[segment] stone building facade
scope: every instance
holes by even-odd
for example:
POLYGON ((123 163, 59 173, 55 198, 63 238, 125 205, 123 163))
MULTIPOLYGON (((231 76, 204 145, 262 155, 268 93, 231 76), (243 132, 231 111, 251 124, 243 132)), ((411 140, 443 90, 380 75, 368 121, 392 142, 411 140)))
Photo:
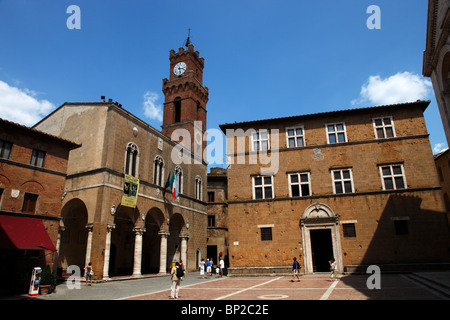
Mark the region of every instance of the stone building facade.
POLYGON ((224 260, 226 267, 229 265, 228 244, 228 214, 227 191, 227 170, 222 168, 211 168, 207 176, 207 198, 208 202, 207 207, 208 221, 207 244, 207 258, 212 259, 213 263, 216 264, 220 261, 221 256, 224 260))
POLYGON ((450 145, 450 41, 450 1, 446 0, 428 0, 428 9, 426 45, 423 58, 423 75, 431 78, 432 83, 441 117, 447 139, 447 144, 450 145))
POLYGON ((449 228, 444 204, 423 114, 430 101, 418 102, 271 119, 220 125, 227 137, 228 213, 230 273, 288 272, 296 256, 305 272, 329 271, 329 259, 335 258, 340 271, 356 270, 358 266, 374 264, 390 265, 449 262, 449 228))
MULTIPOLYGON (((82 267, 91 261, 96 279, 107 279, 112 276, 139 276, 150 273, 166 273, 172 262, 182 260, 188 270, 196 269, 201 258, 206 256, 206 229, 207 225, 206 202, 206 162, 192 153, 189 145, 181 146, 177 143, 179 136, 173 140, 124 109, 119 104, 110 102, 66 103, 35 125, 37 129, 78 142, 83 146, 70 154, 62 211, 60 258, 59 264, 65 269, 72 264, 82 267), (127 178, 138 183, 136 205, 124 205, 123 199, 127 178), (170 189, 165 186, 171 176, 176 176, 176 187, 178 194, 175 200, 170 189)), ((166 111, 162 127, 181 128, 187 122, 200 121, 200 127, 206 118, 198 116, 196 108, 194 113, 183 118, 166 115, 172 111, 166 111)), ((171 90, 178 92, 177 97, 196 96, 199 89, 188 86, 180 86, 171 90)), ((167 90, 169 80, 165 79, 163 88, 166 96, 165 110, 173 101, 167 90)), ((193 46, 184 57, 192 60, 200 59, 193 46)), ((182 133, 194 134, 192 126, 182 133)), ((177 77, 172 83, 181 82, 183 77, 177 77)), ((189 62, 186 74, 192 75, 189 62)), ((185 103, 181 101, 181 110, 185 110, 185 103)), ((203 96, 202 109, 207 107, 203 96)), ((180 54, 185 49, 179 48, 180 54)), ((202 69, 195 74, 202 73, 202 69)))
POLYGON ((442 192, 444 200, 444 202, 450 224, 450 155, 449 148, 439 153, 434 156, 440 184, 442 188, 442 192))
POLYGON ((55 252, 59 240, 58 235, 58 229, 62 205, 61 201, 64 191, 66 173, 68 165, 69 152, 78 148, 78 144, 0 118, 0 271, 2 275, 0 282, 0 293, 4 290, 11 289, 21 293, 29 284, 31 272, 35 266, 43 268, 48 264, 52 268, 56 257, 55 252))

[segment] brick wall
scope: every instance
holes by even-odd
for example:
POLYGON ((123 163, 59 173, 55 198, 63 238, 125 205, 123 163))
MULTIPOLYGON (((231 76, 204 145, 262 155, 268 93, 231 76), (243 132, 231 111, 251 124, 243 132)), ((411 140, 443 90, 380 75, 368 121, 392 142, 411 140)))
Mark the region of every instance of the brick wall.
MULTIPOLYGON (((262 164, 249 164, 249 158, 254 155, 250 149, 248 137, 244 153, 247 164, 238 164, 236 154, 228 170, 230 263, 231 267, 290 265, 294 256, 301 257, 300 262, 304 262, 307 243, 302 238, 301 218, 307 207, 315 203, 319 203, 329 206, 337 216, 340 246, 339 250, 343 265, 374 263, 403 263, 449 261, 448 244, 449 237, 444 205, 427 132, 422 113, 428 103, 408 104, 320 114, 252 122, 230 125, 235 129, 238 125, 246 132, 249 128, 260 129, 278 129, 279 134, 269 138, 279 140, 279 152, 271 151, 268 156, 278 155, 278 166, 272 176, 274 198, 270 199, 253 199, 252 178, 260 174, 262 164), (379 168, 393 163, 402 166, 407 188, 396 190, 384 190, 379 168), (311 194, 305 197, 290 197, 288 174, 299 171, 309 172, 311 194), (353 192, 345 194, 334 194, 332 172, 334 168, 351 170, 353 192), (392 116, 396 136, 389 139, 376 139, 372 118, 392 116), (347 143, 327 144, 326 124, 345 122, 347 143), (285 128, 303 126, 306 146, 298 148, 287 148, 285 128), (342 225, 348 223, 354 224, 357 237, 345 237, 342 225), (397 235, 395 227, 400 219, 407 222, 408 235, 397 235), (261 227, 272 227, 272 241, 266 241, 261 239, 261 227)), ((224 131, 231 126, 222 125, 224 131)))

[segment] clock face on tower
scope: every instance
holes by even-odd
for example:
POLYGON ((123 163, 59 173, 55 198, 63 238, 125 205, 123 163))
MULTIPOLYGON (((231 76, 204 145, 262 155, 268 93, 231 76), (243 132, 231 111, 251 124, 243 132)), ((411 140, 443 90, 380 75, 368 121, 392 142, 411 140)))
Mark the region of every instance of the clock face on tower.
POLYGON ((178 76, 183 74, 186 71, 187 67, 185 62, 180 62, 176 64, 173 70, 173 73, 178 76))

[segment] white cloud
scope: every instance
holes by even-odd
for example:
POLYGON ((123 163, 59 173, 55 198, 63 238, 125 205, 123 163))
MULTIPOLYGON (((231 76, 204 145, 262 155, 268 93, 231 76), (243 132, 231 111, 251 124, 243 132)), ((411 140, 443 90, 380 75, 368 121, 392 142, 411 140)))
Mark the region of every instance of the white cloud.
POLYGON ((427 99, 432 89, 431 81, 420 76, 409 72, 399 73, 396 74, 385 79, 383 79, 378 75, 369 77, 368 81, 362 86, 359 98, 352 101, 352 105, 361 104, 387 105, 392 104, 410 102, 427 99))
POLYGON ((50 102, 46 100, 39 100, 35 97, 38 95, 35 91, 27 89, 21 89, 13 87, 2 81, 0 81, 0 117, 4 119, 28 126, 32 126, 56 107, 50 102))
POLYGON ((439 153, 443 151, 447 148, 445 143, 436 143, 433 148, 433 153, 435 154, 439 153))
POLYGON ((162 122, 163 118, 163 110, 161 105, 155 103, 159 99, 159 95, 154 92, 148 91, 143 96, 144 100, 143 104, 144 114, 148 118, 157 120, 162 122))

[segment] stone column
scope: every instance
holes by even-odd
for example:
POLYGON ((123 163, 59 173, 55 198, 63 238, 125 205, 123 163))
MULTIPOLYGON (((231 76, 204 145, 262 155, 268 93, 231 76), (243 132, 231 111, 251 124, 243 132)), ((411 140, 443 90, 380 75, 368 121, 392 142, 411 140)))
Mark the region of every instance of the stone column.
POLYGON ((111 237, 111 233, 114 228, 115 230, 116 225, 114 224, 108 224, 107 227, 106 241, 105 245, 104 258, 103 278, 103 280, 109 280, 109 266, 110 257, 111 237))
POLYGON ((90 261, 91 263, 91 257, 92 239, 92 233, 94 224, 92 223, 87 223, 86 226, 85 226, 88 231, 87 243, 86 247, 85 264, 86 266, 90 261))
POLYGON ((55 254, 53 268, 53 273, 56 273, 58 266, 60 252, 61 242, 62 233, 65 231, 65 227, 60 225, 58 228, 58 233, 56 245, 56 250, 57 250, 55 254))
POLYGON ((183 262, 186 270, 188 270, 187 255, 187 242, 189 238, 189 235, 185 234, 179 236, 181 240, 181 258, 180 258, 183 262))
POLYGON ((135 233, 135 241, 134 262, 134 266, 133 277, 137 277, 141 276, 141 272, 142 254, 142 243, 143 233, 147 230, 144 228, 134 228, 133 230, 135 233))
POLYGON ((169 237, 170 233, 167 231, 159 231, 159 233, 157 233, 161 236, 160 245, 160 267, 159 274, 166 274, 167 272, 167 238, 169 237))

